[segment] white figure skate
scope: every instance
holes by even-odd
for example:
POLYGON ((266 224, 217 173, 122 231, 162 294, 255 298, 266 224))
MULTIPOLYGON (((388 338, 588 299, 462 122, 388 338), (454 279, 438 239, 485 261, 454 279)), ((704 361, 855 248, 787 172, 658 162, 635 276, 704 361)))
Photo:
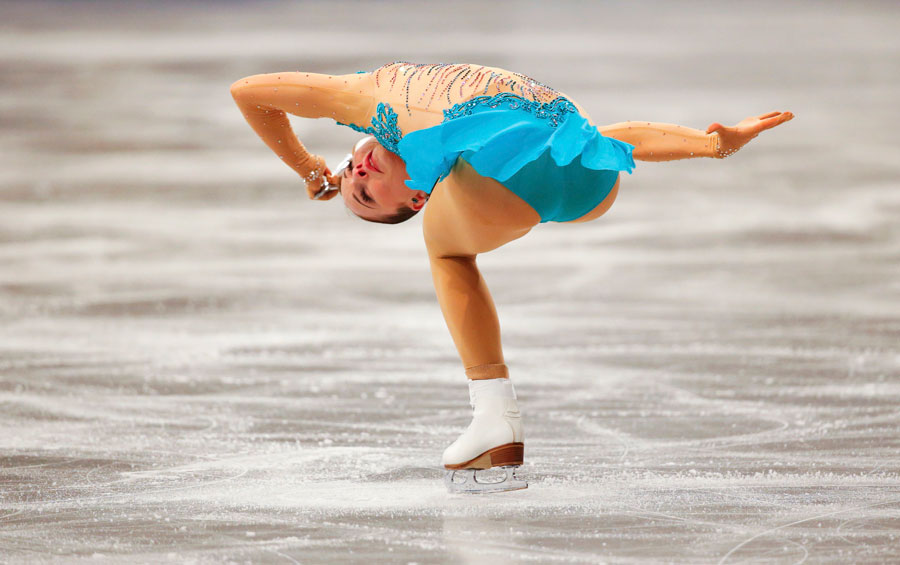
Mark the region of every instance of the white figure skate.
POLYGON ((516 399, 494 395, 496 388, 479 390, 477 383, 474 388, 470 386, 471 397, 474 413, 472 422, 459 438, 443 452, 442 463, 446 469, 444 480, 449 493, 483 493, 502 492, 527 488, 527 483, 515 476, 515 471, 524 461, 524 434, 516 399), (498 480, 479 480, 476 476, 476 471, 489 469, 501 467, 507 473, 498 480))

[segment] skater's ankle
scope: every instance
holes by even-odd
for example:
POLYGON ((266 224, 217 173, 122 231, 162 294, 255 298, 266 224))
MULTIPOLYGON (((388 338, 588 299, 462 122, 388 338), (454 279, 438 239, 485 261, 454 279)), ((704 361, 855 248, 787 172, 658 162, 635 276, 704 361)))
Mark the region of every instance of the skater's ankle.
POLYGON ((493 379, 502 378, 509 378, 508 366, 504 363, 486 363, 483 364, 467 367, 465 371, 468 379, 473 380, 493 379))

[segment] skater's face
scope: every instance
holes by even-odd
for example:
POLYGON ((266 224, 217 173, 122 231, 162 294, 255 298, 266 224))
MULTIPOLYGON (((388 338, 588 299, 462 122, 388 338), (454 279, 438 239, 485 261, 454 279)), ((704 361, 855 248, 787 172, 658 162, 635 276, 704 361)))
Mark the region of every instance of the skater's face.
POLYGON ((343 173, 341 179, 341 195, 346 206, 356 215, 369 221, 380 221, 395 215, 404 208, 410 208, 417 211, 422 208, 428 195, 421 191, 412 190, 403 183, 408 179, 405 163, 400 157, 384 148, 372 135, 357 143, 352 152, 350 165, 343 173))

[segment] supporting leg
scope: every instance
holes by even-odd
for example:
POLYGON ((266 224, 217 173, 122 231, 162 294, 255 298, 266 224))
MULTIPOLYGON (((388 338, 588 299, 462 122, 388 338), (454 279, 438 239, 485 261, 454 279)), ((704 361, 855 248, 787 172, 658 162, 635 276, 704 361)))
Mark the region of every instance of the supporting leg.
POLYGON ((499 320, 491 295, 476 263, 477 254, 492 250, 524 235, 541 219, 530 205, 494 180, 476 174, 468 164, 460 160, 451 176, 435 188, 425 212, 423 227, 436 294, 446 323, 469 379, 470 400, 474 409, 472 422, 459 438, 443 452, 442 463, 446 470, 447 487, 452 492, 495 492, 525 488, 527 484, 514 476, 513 469, 523 463, 524 447, 521 417, 502 351, 499 320), (503 481, 481 481, 475 476, 476 470, 487 472, 492 468, 507 468, 503 481))
POLYGON ((487 286, 476 265, 475 255, 467 256, 430 256, 431 270, 435 289, 442 313, 464 367, 468 369, 486 365, 502 365, 504 369, 492 368, 474 370, 472 378, 492 378, 505 369, 501 343, 499 321, 494 303, 487 286))

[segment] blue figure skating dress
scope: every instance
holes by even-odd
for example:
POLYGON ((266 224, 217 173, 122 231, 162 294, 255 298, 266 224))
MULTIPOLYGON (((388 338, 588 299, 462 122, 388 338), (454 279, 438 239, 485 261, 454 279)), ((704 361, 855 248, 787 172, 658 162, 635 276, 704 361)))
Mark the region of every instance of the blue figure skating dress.
POLYGON ((414 114, 410 100, 446 99, 442 122, 425 127, 418 126, 406 133, 401 131, 395 109, 382 98, 368 128, 338 121, 354 129, 374 135, 384 147, 398 154, 404 160, 410 179, 405 183, 412 189, 431 193, 435 185, 447 176, 458 159, 466 160, 480 175, 495 179, 523 199, 539 213, 542 222, 563 222, 576 219, 588 213, 609 194, 621 171, 633 171, 632 145, 603 135, 578 110, 573 102, 552 89, 521 74, 492 72, 487 79, 475 75, 486 91, 491 80, 496 80, 490 87, 513 90, 490 95, 468 96, 451 106, 446 101, 454 100, 457 81, 473 71, 469 65, 421 65, 398 63, 383 67, 378 71, 390 69, 394 72, 383 76, 381 86, 390 77, 391 100, 404 99, 410 123, 422 122, 423 113, 414 114), (449 70, 456 74, 440 75, 441 80, 419 88, 420 95, 409 95, 415 82, 424 74, 449 70), (394 95, 394 84, 401 88, 402 97, 394 95))
POLYGON ((619 171, 633 171, 632 145, 604 136, 582 116, 568 99, 560 97, 549 103, 527 101, 515 94, 503 93, 498 95, 478 97, 444 111, 445 118, 441 124, 409 133, 397 144, 398 153, 405 162, 410 179, 405 183, 411 188, 430 193, 434 186, 450 172, 457 158, 465 159, 480 175, 493 178, 523 199, 539 213, 542 222, 564 222, 579 218, 590 211, 607 196, 617 180, 619 171))

